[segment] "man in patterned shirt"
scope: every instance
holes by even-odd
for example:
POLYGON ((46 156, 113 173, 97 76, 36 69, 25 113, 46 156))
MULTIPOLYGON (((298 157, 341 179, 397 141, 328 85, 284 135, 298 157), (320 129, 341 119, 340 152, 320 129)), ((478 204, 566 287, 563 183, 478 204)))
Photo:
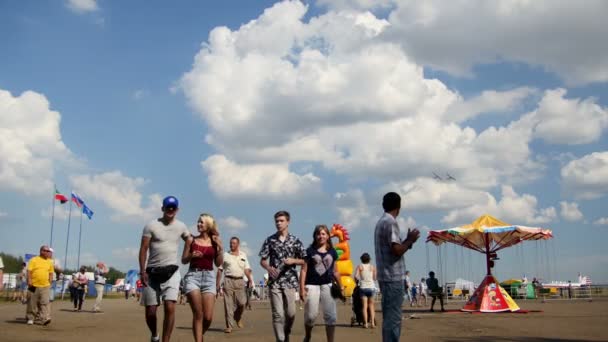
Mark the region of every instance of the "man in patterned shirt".
POLYGON ((299 286, 297 265, 303 265, 306 254, 306 250, 300 240, 293 235, 289 234, 288 228, 290 221, 290 214, 286 211, 279 211, 274 216, 277 232, 268 237, 264 242, 259 253, 261 260, 260 264, 269 274, 268 286, 270 290, 270 296, 274 331, 277 342, 282 342, 289 341, 289 336, 295 319, 296 309, 295 303, 296 297, 296 290, 299 286))
POLYGON ((381 306, 383 315, 382 336, 382 342, 399 342, 401 330, 401 307, 404 297, 404 280, 406 276, 406 266, 403 256, 407 250, 411 249, 414 243, 418 240, 420 233, 417 229, 408 230, 406 239, 401 241, 399 228, 396 218, 399 214, 401 206, 401 198, 396 192, 390 192, 384 195, 382 204, 385 212, 378 222, 375 229, 374 240, 377 269, 377 278, 382 296, 381 306))

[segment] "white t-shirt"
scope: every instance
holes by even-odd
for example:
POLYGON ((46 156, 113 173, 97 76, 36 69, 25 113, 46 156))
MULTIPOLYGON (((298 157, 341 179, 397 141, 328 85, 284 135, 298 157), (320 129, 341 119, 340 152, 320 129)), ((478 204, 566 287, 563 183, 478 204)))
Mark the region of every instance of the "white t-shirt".
POLYGON ((3 270, 4 266, 2 258, 0 256, 0 270, 3 270))
POLYGON ((163 224, 159 218, 147 224, 144 228, 142 236, 150 238, 149 255, 147 266, 150 267, 172 265, 178 265, 178 257, 179 238, 185 240, 191 235, 185 224, 179 220, 175 219, 168 225, 163 224))

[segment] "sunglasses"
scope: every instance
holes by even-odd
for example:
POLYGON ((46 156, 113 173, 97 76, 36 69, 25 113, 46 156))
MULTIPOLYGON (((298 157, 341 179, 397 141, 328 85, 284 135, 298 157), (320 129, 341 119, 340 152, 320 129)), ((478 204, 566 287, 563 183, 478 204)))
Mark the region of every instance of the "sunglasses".
POLYGON ((171 206, 169 207, 165 207, 165 210, 168 211, 173 211, 177 210, 177 207, 171 206))
POLYGON ((51 252, 51 250, 46 249, 44 249, 40 251, 44 252, 51 252))

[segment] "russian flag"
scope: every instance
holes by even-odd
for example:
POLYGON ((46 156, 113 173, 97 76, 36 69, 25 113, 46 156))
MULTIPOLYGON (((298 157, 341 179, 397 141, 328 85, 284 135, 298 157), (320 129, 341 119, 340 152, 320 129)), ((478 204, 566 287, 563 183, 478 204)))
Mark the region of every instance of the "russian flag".
POLYGON ((84 202, 76 193, 72 192, 71 193, 71 199, 79 208, 83 206, 84 204, 84 202))

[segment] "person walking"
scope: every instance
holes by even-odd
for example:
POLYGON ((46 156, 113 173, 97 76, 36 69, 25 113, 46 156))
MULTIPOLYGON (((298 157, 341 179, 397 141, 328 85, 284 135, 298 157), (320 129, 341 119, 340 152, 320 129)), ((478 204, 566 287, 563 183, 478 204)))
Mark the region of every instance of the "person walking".
POLYGON ((363 253, 360 258, 362 264, 358 266, 355 272, 355 278, 359 279, 360 294, 362 302, 362 310, 363 314, 364 328, 370 327, 375 328, 375 296, 376 289, 375 282, 377 278, 376 267, 370 264, 371 258, 368 253, 363 253))
POLYGON ((162 217, 150 222, 144 227, 140 245, 139 256, 140 278, 144 287, 143 294, 143 303, 145 307, 145 319, 152 336, 151 342, 161 341, 157 331, 157 310, 162 300, 164 308, 162 342, 169 342, 174 327, 175 317, 175 309, 181 276, 178 270, 178 262, 177 257, 180 238, 187 242, 191 240, 191 235, 184 223, 176 219, 179 208, 179 200, 173 196, 168 196, 163 199, 162 206, 162 217))
POLYGON ((85 273, 87 269, 83 266, 81 266, 78 273, 76 273, 73 283, 75 290, 75 294, 73 302, 73 307, 74 305, 73 311, 81 311, 84 300, 85 294, 85 290, 88 283, 88 279, 85 273))
POLYGON ((199 235, 193 239, 188 240, 184 246, 181 262, 185 264, 189 263, 189 269, 184 279, 184 290, 186 294, 193 314, 192 323, 192 329, 195 342, 202 342, 204 333, 207 331, 212 322, 214 305, 219 286, 219 282, 214 271, 214 266, 219 267, 223 262, 223 249, 216 222, 214 218, 208 214, 201 214, 198 219, 197 228, 199 235))
POLYGON ((240 243, 240 239, 235 236, 230 239, 230 251, 223 254, 223 266, 218 270, 218 275, 223 273, 224 305, 226 327, 224 333, 231 333, 232 329, 236 326, 243 328, 242 318, 247 301, 246 297, 245 284, 242 277, 247 276, 247 287, 253 286, 253 280, 251 276, 252 271, 246 254, 239 250, 240 243))
POLYGON ((96 294, 97 294, 94 306, 93 307, 93 312, 101 312, 101 304, 103 297, 106 280, 105 276, 108 270, 103 262, 98 262, 94 271, 95 283, 96 294))
POLYGON ((268 283, 271 306, 274 333, 277 342, 288 341, 295 318, 296 310, 296 291, 299 286, 297 266, 305 263, 303 259, 306 255, 306 251, 299 239, 293 235, 289 233, 290 215, 287 211, 278 211, 274 216, 276 232, 265 239, 259 254, 261 259, 260 264, 263 269, 267 271, 269 276, 268 283))
POLYGON ((401 198, 396 192, 389 192, 383 196, 382 204, 384 213, 375 226, 374 241, 378 281, 382 295, 381 305, 383 314, 382 337, 382 342, 396 342, 400 340, 402 315, 401 307, 403 303, 405 291, 404 286, 406 267, 403 255, 409 250, 418 239, 420 234, 419 229, 408 230, 405 240, 400 240, 400 230, 396 219, 400 212, 401 204, 401 198))
POLYGON ((301 268, 300 277, 300 295, 304 303, 305 333, 304 342, 309 342, 311 339, 311 335, 320 306, 322 307, 326 333, 326 338, 328 342, 333 342, 335 333, 335 325, 337 318, 336 303, 331 293, 332 282, 334 278, 341 290, 340 275, 335 263, 338 258, 336 250, 334 249, 330 239, 330 232, 326 225, 317 225, 314 230, 313 235, 313 242, 306 251, 305 262, 301 268))
POLYGON ((46 245, 40 246, 39 256, 32 258, 29 262, 27 270, 27 282, 29 294, 28 298, 26 316, 28 325, 37 324, 47 325, 51 323, 51 315, 50 290, 54 272, 54 266, 51 257, 51 249, 46 245))

